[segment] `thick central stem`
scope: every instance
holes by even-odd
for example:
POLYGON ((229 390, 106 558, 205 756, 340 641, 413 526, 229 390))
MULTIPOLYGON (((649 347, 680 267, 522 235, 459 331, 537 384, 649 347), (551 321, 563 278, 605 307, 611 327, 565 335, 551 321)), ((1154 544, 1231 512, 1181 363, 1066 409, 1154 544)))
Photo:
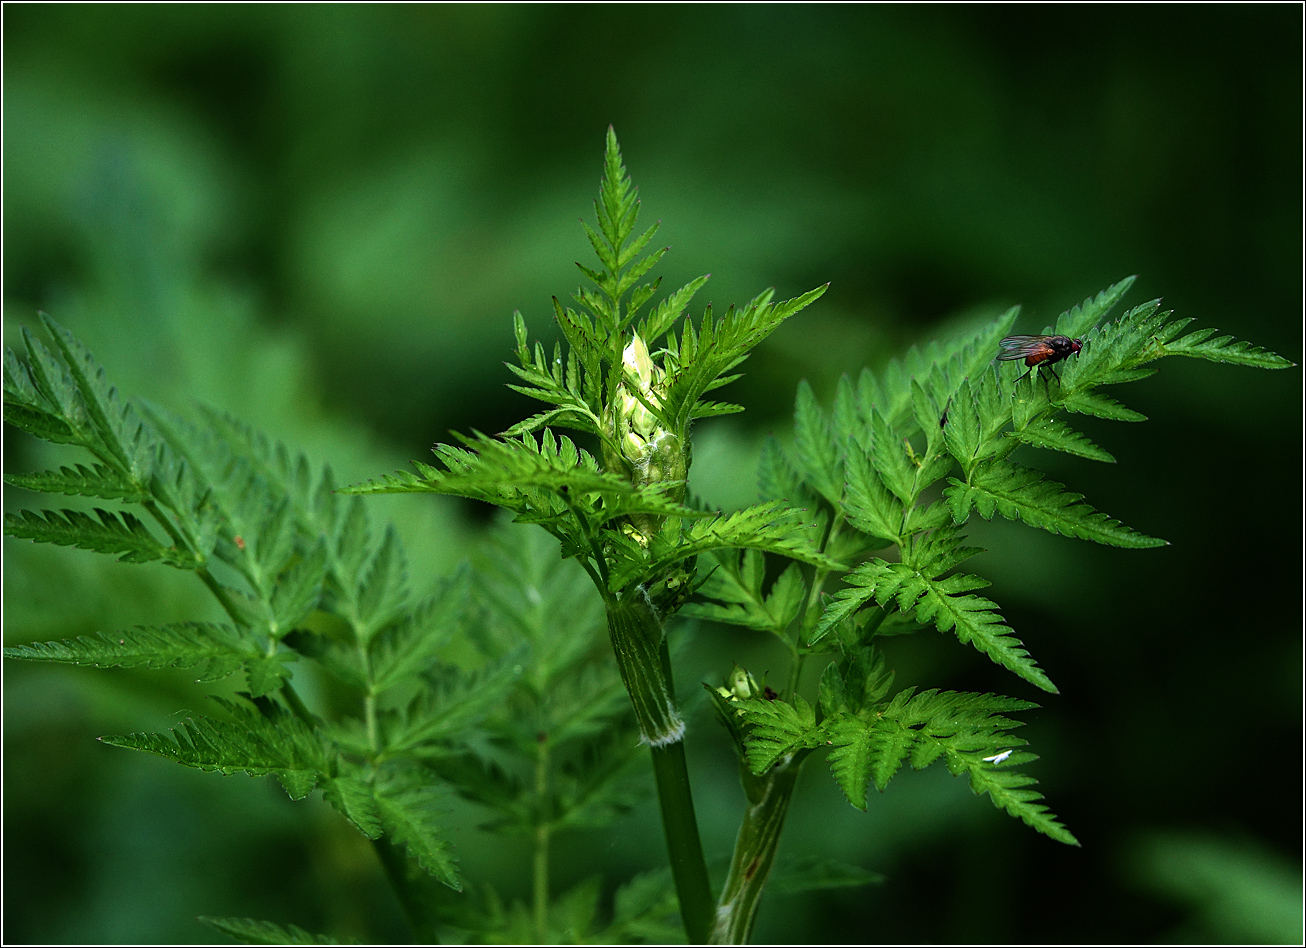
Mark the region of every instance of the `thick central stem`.
POLYGON ((663 662, 664 628, 643 587, 636 587, 619 599, 610 600, 607 605, 610 637, 621 676, 632 701, 643 742, 655 748, 681 741, 684 731, 684 724, 674 704, 668 664, 663 662))
POLYGON ((619 669, 634 706, 643 741, 650 746, 670 864, 688 940, 692 943, 704 944, 710 935, 714 906, 696 820, 683 745, 684 724, 674 705, 674 696, 664 631, 661 620, 640 587, 624 598, 608 601, 609 630, 619 669))

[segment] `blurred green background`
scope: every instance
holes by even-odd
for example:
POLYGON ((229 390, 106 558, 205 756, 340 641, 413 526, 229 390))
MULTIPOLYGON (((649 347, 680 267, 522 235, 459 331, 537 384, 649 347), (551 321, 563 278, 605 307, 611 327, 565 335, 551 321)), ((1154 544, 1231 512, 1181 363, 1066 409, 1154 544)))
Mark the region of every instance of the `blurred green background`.
MULTIPOLYGON (((664 219, 666 287, 712 272, 699 302, 743 302, 770 285, 788 297, 830 280, 831 290, 752 357, 730 396, 750 411, 697 428, 694 487, 718 505, 749 503, 759 439, 785 430, 799 378, 828 398, 839 374, 882 362, 949 323, 1024 304, 1021 331, 1038 331, 1062 310, 1130 273, 1141 274, 1126 306, 1160 295, 1178 312, 1301 361, 1301 8, 1297 6, 992 6, 5 6, 4 11, 4 336, 10 346, 40 308, 82 335, 121 389, 179 409, 198 400, 230 410, 355 480, 401 466, 451 429, 499 431, 532 408, 508 389, 512 309, 551 338, 550 295, 567 296, 590 252, 575 218, 592 215, 606 126, 614 123, 649 219, 664 219)), ((1117 551, 1002 523, 974 525, 992 596, 1063 694, 1045 697, 951 640, 922 633, 891 652, 900 680, 1040 699, 1025 734, 1043 758, 1031 771, 1084 848, 1062 848, 998 812, 941 769, 903 775, 862 814, 844 804, 822 764, 804 775, 781 855, 838 857, 888 875, 876 888, 767 896, 754 937, 787 942, 967 942, 1298 941, 1301 937, 1301 375, 1168 360, 1157 377, 1119 391, 1146 425, 1080 424, 1121 461, 1110 467, 1043 453, 1035 462, 1116 518, 1173 544, 1159 551, 1117 551)), ((184 675, 4 664, 4 940, 9 942, 193 942, 210 940, 195 914, 256 916, 375 941, 406 937, 367 843, 320 803, 293 805, 268 781, 217 777, 96 744, 95 735, 162 728, 203 707, 202 690, 184 675)), ((76 551, 5 542, 5 642, 14 643, 205 615, 210 607, 194 579, 76 551)), ((373 516, 397 520, 422 575, 442 575, 466 554, 486 523, 485 511, 425 498, 375 500, 373 516)), ((619 826, 561 845, 555 883, 565 889, 599 867, 618 880, 664 859, 652 802, 619 826)), ((688 742, 710 860, 727 856, 742 799, 722 734, 699 706, 688 742)), ((682 693, 742 662, 761 673, 779 656, 730 630, 685 632, 682 693)), ((526 893, 526 855, 459 826, 453 833, 468 874, 526 893)), ((5 429, 7 470, 71 460, 5 429)))

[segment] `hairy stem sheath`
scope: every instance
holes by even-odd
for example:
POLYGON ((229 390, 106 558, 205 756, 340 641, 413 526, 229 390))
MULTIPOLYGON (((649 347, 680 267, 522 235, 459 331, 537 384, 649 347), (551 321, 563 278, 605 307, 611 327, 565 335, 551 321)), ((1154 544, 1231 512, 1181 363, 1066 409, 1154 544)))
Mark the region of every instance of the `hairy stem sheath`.
POLYGON ((670 865, 689 942, 706 943, 709 934, 714 905, 699 836, 683 746, 684 724, 674 706, 669 659, 662 622, 639 587, 627 597, 608 603, 609 630, 621 675, 632 700, 643 739, 650 747, 670 865))

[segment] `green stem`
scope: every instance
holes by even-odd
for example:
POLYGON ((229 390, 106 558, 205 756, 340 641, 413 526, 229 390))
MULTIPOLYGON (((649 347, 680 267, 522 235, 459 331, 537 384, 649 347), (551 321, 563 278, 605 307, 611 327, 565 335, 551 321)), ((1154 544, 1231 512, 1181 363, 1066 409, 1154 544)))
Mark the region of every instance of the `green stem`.
POLYGON ((754 922, 760 898, 775 857, 776 850, 801 766, 801 759, 791 755, 785 758, 760 777, 748 772, 746 762, 741 758, 741 775, 749 802, 737 838, 728 877, 715 913, 710 939, 710 944, 745 944, 754 922))
MULTIPOLYGON (((579 556, 578 561, 586 570, 606 603, 611 597, 608 586, 608 568, 599 539, 591 528, 589 521, 576 506, 569 491, 564 492, 558 494, 567 506, 575 521, 579 531, 586 539, 590 547, 591 560, 579 556)), ((566 534, 554 533, 565 547, 567 542, 566 534)))
MULTIPOLYGON (((819 600, 824 584, 830 573, 827 567, 818 567, 814 574, 800 625, 792 647, 794 658, 791 668, 786 694, 790 696, 795 695, 797 691, 806 654, 803 650, 804 640, 816 621, 815 607, 819 600)), ((837 538, 844 524, 844 515, 842 511, 835 510, 822 541, 821 548, 823 552, 828 551, 830 544, 837 538)))
POLYGON ((370 689, 364 696, 364 708, 366 733, 371 757, 375 763, 380 749, 376 708, 376 696, 370 689))
POLYGON ((175 527, 170 518, 161 511, 155 500, 144 500, 141 505, 155 518, 172 540, 175 547, 180 551, 184 548, 193 552, 194 548, 193 544, 188 542, 175 527))
POLYGON ((790 675, 785 694, 791 696, 797 693, 799 683, 803 664, 806 658, 806 653, 800 652, 794 656, 791 666, 790 675))
POLYGON ((650 746, 670 864, 688 940, 697 944, 705 943, 710 931, 714 906, 695 814, 683 744, 684 724, 674 706, 669 656, 661 620, 640 587, 608 603, 609 630, 622 679, 631 698, 644 742, 650 746))
POLYGON ((533 876, 533 917, 536 943, 543 944, 548 943, 549 873, 550 814, 547 808, 549 785, 549 741, 547 735, 541 732, 537 746, 535 781, 535 792, 539 822, 535 828, 533 876))
POLYGON ((291 683, 287 681, 281 687, 281 693, 288 706, 297 717, 311 728, 316 728, 316 722, 313 716, 296 692, 291 683))
POLYGON ((227 594, 226 590, 212 575, 207 568, 196 569, 196 574, 208 588, 231 619, 239 626, 247 626, 248 623, 227 594))
POLYGON ((651 752, 670 864, 688 940, 692 944, 706 944, 711 929, 714 905, 696 821, 682 739, 673 743, 649 748, 651 752))

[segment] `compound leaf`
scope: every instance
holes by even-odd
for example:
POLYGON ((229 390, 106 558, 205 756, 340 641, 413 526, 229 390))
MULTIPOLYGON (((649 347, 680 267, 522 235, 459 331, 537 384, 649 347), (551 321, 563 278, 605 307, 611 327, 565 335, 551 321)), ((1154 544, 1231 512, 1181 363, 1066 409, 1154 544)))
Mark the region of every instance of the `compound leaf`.
POLYGON ((111 634, 101 633, 64 640, 6 647, 3 655, 10 659, 44 661, 104 667, 130 667, 134 666, 200 668, 199 681, 220 679, 239 669, 243 663, 259 654, 255 643, 234 626, 212 623, 184 622, 159 626, 141 626, 111 634))
POLYGON ((1144 535, 1097 511, 1082 501, 1082 495, 1066 491, 1062 484, 1046 479, 1037 471, 1004 461, 990 461, 978 467, 968 483, 949 477, 950 487, 945 490, 955 522, 963 522, 972 506, 986 519, 991 519, 995 512, 1007 519, 1019 520, 1054 533, 1091 540, 1102 544, 1128 548, 1153 548, 1167 545, 1166 541, 1144 535))

